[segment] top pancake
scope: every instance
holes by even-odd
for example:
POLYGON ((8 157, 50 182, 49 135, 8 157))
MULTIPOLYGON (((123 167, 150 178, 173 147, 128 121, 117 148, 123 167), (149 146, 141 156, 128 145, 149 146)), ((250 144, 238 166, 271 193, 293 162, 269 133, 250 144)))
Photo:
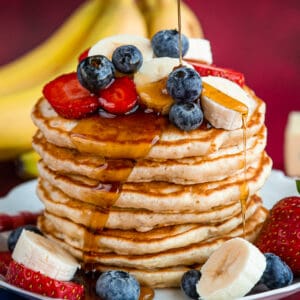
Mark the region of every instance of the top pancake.
MULTIPOLYGON (((130 115, 120 116, 110 119, 97 117, 92 117, 79 120, 70 120, 60 117, 53 109, 46 99, 41 98, 34 107, 32 114, 33 121, 43 134, 47 141, 61 147, 76 149, 80 152, 84 152, 96 154, 100 156, 112 158, 125 158, 136 159, 140 158, 159 159, 178 159, 188 157, 201 156, 216 152, 220 149, 241 144, 243 140, 243 128, 230 131, 220 129, 212 128, 206 124, 197 129, 190 132, 181 131, 171 124, 164 118, 151 113, 147 114, 134 113, 130 115)), ((250 119, 248 120, 246 133, 248 138, 259 132, 264 123, 265 109, 265 105, 263 101, 253 95, 253 97, 257 104, 256 109, 250 119)))

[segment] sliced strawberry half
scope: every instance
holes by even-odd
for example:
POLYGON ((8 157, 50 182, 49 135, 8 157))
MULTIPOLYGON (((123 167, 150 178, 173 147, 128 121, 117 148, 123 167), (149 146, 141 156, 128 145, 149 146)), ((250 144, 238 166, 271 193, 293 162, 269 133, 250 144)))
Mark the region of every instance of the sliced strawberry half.
POLYGON ((99 102, 102 108, 108 112, 114 114, 123 114, 130 111, 137 103, 138 96, 135 85, 132 79, 126 76, 122 77, 116 78, 114 82, 106 88, 102 90, 100 90, 99 95, 99 102))
POLYGON ((68 119, 78 119, 83 118, 87 116, 96 112, 99 106, 98 98, 92 94, 80 84, 77 78, 77 75, 74 71, 73 73, 65 74, 58 77, 46 85, 43 90, 43 94, 48 101, 56 112, 61 116, 68 119))
POLYGON ((9 265, 12 260, 11 255, 12 254, 8 251, 4 252, 0 252, 0 275, 5 276, 6 276, 9 265))
POLYGON ((55 280, 44 275, 38 272, 33 271, 18 263, 12 260, 9 265, 6 277, 7 282, 11 284, 31 292, 37 293, 49 297, 65 299, 74 300, 79 300, 84 298, 84 289, 83 285, 80 285, 73 282, 64 282, 55 280))
POLYGON ((79 55, 78 60, 80 62, 87 57, 88 57, 88 53, 90 49, 89 47, 88 49, 87 49, 84 51, 79 55))
POLYGON ((209 75, 213 76, 222 77, 235 82, 241 86, 245 85, 245 79, 243 74, 234 70, 230 69, 217 67, 213 65, 204 64, 192 61, 188 61, 195 69, 201 76, 209 76, 209 75))

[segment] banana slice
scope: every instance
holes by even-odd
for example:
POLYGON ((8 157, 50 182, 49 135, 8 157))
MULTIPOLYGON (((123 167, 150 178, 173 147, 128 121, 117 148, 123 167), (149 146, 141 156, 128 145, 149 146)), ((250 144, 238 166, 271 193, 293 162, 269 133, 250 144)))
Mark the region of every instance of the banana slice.
POLYGON ((241 238, 233 238, 222 245, 213 253, 202 267, 201 271, 202 275, 196 287, 198 293, 201 297, 201 299, 210 300, 228 300, 242 297, 250 291, 260 279, 266 267, 266 260, 264 255, 252 244, 246 240, 241 238))
POLYGON ((189 47, 187 52, 184 57, 184 59, 190 60, 194 60, 204 62, 210 64, 212 64, 213 61, 211 48, 210 43, 208 40, 199 38, 189 38, 189 47))
POLYGON ((30 231, 23 230, 12 254, 12 258, 17 262, 34 271, 39 272, 51 278, 61 281, 68 281, 72 279, 76 271, 80 266, 76 260, 73 257, 54 242, 40 235, 30 231))
POLYGON ((202 77, 203 89, 201 96, 201 103, 205 118, 216 128, 222 128, 228 130, 234 130, 242 127, 242 115, 245 114, 249 120, 256 107, 256 103, 252 97, 242 88, 236 83, 225 78, 213 76, 202 77))
POLYGON ((103 55, 110 59, 111 59, 114 50, 118 47, 124 45, 133 45, 137 47, 142 53, 143 57, 143 62, 153 58, 154 54, 152 49, 150 40, 146 38, 139 36, 127 34, 119 34, 102 39, 97 43, 91 47, 89 51, 88 56, 99 55, 103 55))
MULTIPOLYGON (((166 83, 168 76, 173 70, 175 67, 179 66, 179 62, 178 58, 161 57, 159 58, 154 58, 143 63, 143 64, 137 73, 135 73, 134 78, 135 85, 140 98, 140 102, 142 103, 147 107, 163 114, 168 114, 170 108, 173 103, 173 99, 167 92, 166 87, 166 83)), ((185 62, 182 63, 192 68, 194 67, 185 62)))

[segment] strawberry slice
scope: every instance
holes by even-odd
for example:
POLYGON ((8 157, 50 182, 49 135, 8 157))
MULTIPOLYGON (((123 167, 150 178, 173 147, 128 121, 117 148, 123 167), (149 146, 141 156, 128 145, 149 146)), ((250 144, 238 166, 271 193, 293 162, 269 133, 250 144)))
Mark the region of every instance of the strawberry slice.
POLYGON ((92 95, 91 93, 80 84, 77 78, 77 75, 74 71, 73 73, 65 74, 58 77, 46 85, 43 90, 43 94, 48 101, 56 112, 61 116, 68 119, 80 119, 92 114, 97 111, 99 107, 99 103, 97 97, 92 95))
POLYGON ((134 83, 132 79, 126 76, 122 77, 116 78, 114 82, 106 88, 99 92, 99 102, 103 109, 110 113, 115 114, 123 114, 131 110, 135 106, 137 102, 138 96, 134 83))
POLYGON ((0 275, 5 276, 6 276, 9 265, 12 259, 11 257, 11 253, 8 251, 4 252, 0 252, 0 275))
POLYGON ((56 298, 66 299, 73 300, 79 300, 84 298, 84 289, 83 285, 80 285, 73 282, 64 282, 53 279, 42 274, 38 272, 33 271, 27 268, 23 265, 16 262, 12 260, 9 265, 6 277, 7 282, 11 284, 31 292, 40 294, 46 296, 56 298))
POLYGON ((80 62, 87 57, 88 57, 88 53, 90 49, 89 47, 88 49, 87 49, 84 51, 79 55, 78 60, 80 62))
POLYGON ((245 85, 245 79, 243 74, 234 70, 230 69, 217 67, 212 65, 204 64, 192 61, 188 61, 195 69, 201 76, 209 76, 209 75, 213 76, 222 77, 230 80, 235 82, 241 86, 245 85))
POLYGON ((264 253, 269 252, 276 254, 284 261, 287 263, 295 275, 300 274, 300 208, 300 197, 294 197, 285 198, 276 203, 269 213, 269 216, 264 225, 256 242, 256 246, 264 253))

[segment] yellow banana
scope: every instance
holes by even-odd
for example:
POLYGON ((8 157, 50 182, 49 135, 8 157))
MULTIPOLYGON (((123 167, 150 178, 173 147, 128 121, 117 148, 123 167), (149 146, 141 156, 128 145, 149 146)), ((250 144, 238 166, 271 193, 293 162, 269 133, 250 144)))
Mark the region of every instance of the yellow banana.
POLYGON ((103 0, 88 0, 81 5, 53 35, 34 49, 16 60, 1 67, 0 70, 0 95, 4 95, 30 86, 47 78, 50 74, 64 63, 70 57, 74 55, 74 51, 85 37, 98 16, 102 6, 103 0))
POLYGON ((62 64, 61 68, 54 72, 44 81, 26 89, 0 97, 0 160, 2 160, 13 157, 31 148, 31 139, 36 129, 33 124, 30 118, 30 112, 37 99, 42 96, 42 88, 45 83, 60 74, 75 71, 78 57, 81 51, 91 46, 100 39, 108 36, 123 33, 135 34, 145 36, 146 34, 146 26, 144 20, 137 7, 134 0, 111 0, 105 7, 101 15, 86 34, 86 38, 77 48, 77 52, 66 64, 62 64), (14 149, 10 156, 8 153, 11 149, 14 149), (124 23, 120 26, 120 20, 124 23))
POLYGON ((31 150, 22 154, 17 158, 16 162, 17 172, 20 177, 25 179, 34 178, 38 176, 38 172, 37 163, 40 159, 40 157, 35 151, 31 150))
MULTIPOLYGON (((177 0, 140 0, 138 3, 141 10, 146 20, 148 28, 148 34, 150 39, 156 32, 165 29, 178 29, 177 4, 177 0)), ((203 38, 203 32, 202 27, 196 15, 187 4, 181 1, 181 19, 182 33, 189 37, 194 38, 203 38)))

